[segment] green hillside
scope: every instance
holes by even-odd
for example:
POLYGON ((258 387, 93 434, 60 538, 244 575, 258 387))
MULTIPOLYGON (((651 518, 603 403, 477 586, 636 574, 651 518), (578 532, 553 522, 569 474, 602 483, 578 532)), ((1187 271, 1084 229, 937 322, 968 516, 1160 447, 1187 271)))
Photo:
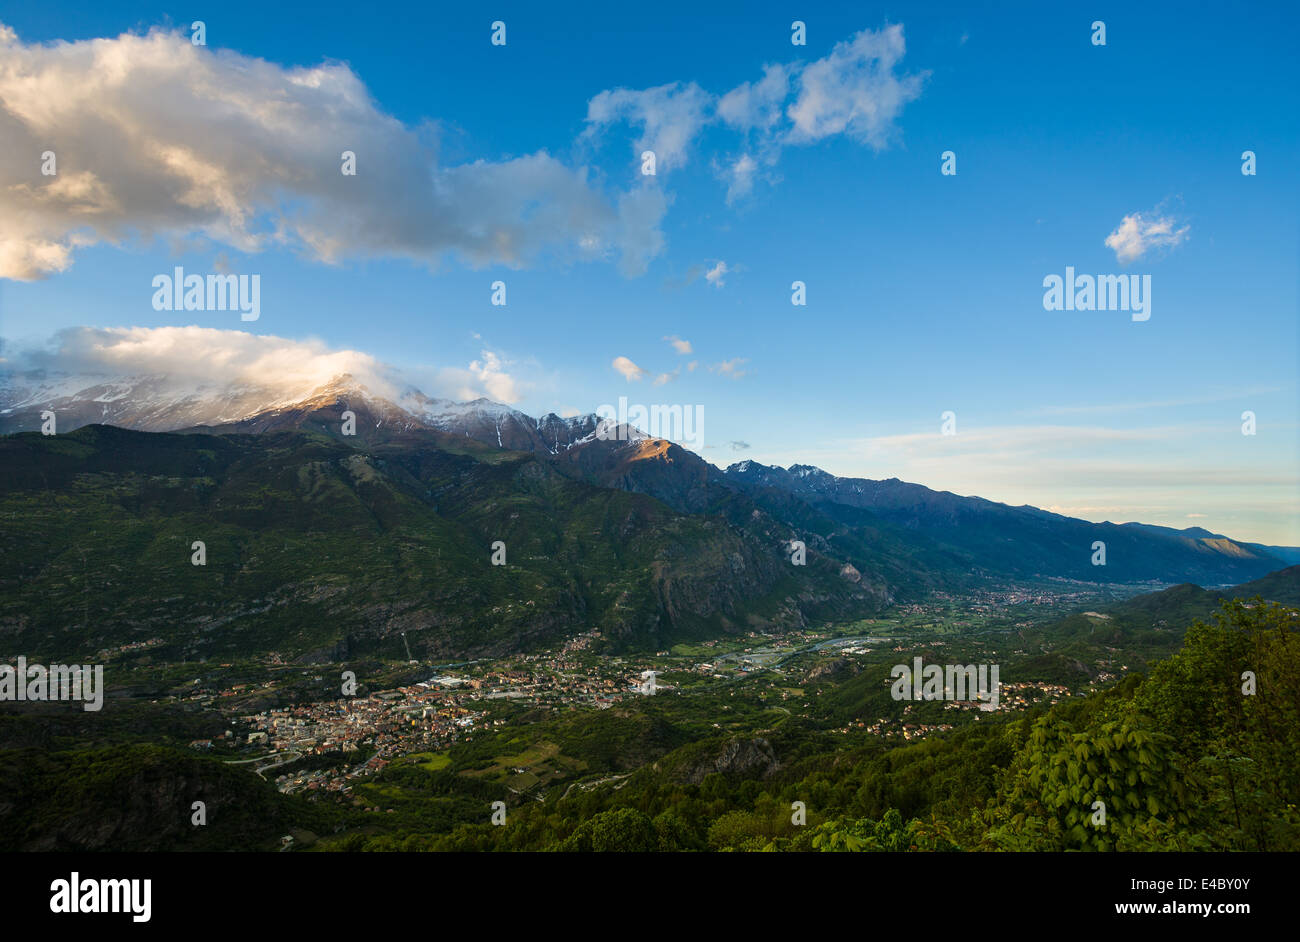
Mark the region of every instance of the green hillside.
MULTIPOLYGON (((365 787, 405 808, 390 830, 341 833, 322 842, 321 849, 640 851, 725 850, 829 851, 994 850, 1300 850, 1300 760, 1300 673, 1294 608, 1229 602, 1210 622, 1193 624, 1177 654, 1108 691, 978 723, 916 744, 892 745, 871 737, 854 741, 790 721, 744 733, 701 734, 654 703, 644 707, 669 722, 656 733, 661 756, 629 775, 611 777, 607 766, 593 787, 555 790, 542 802, 518 802, 506 827, 492 827, 484 813, 447 831, 421 831, 412 801, 452 774, 402 766, 365 787), (1245 696, 1239 676, 1247 669, 1256 673, 1257 691, 1245 696), (805 804, 806 824, 791 821, 794 802, 805 804), (673 731, 698 737, 673 750, 673 731), (1104 824, 1094 821, 1099 800, 1107 810, 1104 824)), ((565 753, 579 754, 591 728, 570 742, 563 730, 551 726, 545 733, 565 753)), ((475 745, 481 755, 505 745, 486 741, 475 745)))
POLYGON ((791 567, 775 531, 735 526, 720 515, 680 515, 651 497, 574 481, 535 456, 467 448, 455 453, 429 438, 357 449, 310 433, 291 432, 252 436, 166 435, 91 426, 57 437, 23 434, 0 439, 0 627, 11 650, 48 658, 89 658, 102 648, 160 639, 156 659, 189 661, 269 651, 324 659, 370 653, 404 657, 400 633, 405 631, 416 657, 469 656, 515 649, 596 627, 616 642, 653 647, 676 639, 737 632, 768 624, 798 624, 804 617, 871 612, 890 599, 894 590, 841 578, 839 564, 812 552, 807 567, 791 567), (492 543, 505 543, 507 566, 491 565, 492 543), (206 546, 206 566, 191 564, 195 540, 206 546))

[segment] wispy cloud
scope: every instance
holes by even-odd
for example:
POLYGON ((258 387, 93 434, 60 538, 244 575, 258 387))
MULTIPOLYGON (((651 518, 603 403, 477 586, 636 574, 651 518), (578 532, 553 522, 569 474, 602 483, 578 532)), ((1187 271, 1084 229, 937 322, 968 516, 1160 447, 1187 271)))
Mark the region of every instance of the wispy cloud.
POLYGON ((640 130, 631 145, 638 169, 643 150, 655 151, 657 168, 672 171, 682 167, 708 127, 719 125, 743 136, 738 150, 713 155, 713 172, 726 183, 728 204, 751 194, 756 179, 771 174, 785 147, 814 144, 832 136, 844 135, 876 150, 885 149, 897 132, 897 122, 907 104, 919 97, 927 73, 904 74, 899 68, 906 49, 903 27, 896 23, 877 30, 863 30, 834 46, 829 54, 810 63, 765 64, 762 78, 714 96, 696 84, 679 82, 638 90, 622 88, 603 91, 590 99, 583 139, 591 142, 623 122, 640 130))
POLYGON ((708 366, 710 371, 731 379, 739 379, 746 375, 746 371, 739 368, 743 365, 748 362, 748 358, 741 358, 737 357, 708 366))
POLYGON ((615 123, 626 122, 641 127, 641 135, 632 143, 638 165, 642 153, 647 150, 654 151, 657 174, 678 169, 685 165, 690 146, 708 119, 707 114, 712 105, 712 97, 696 84, 673 83, 642 90, 618 89, 602 91, 588 102, 586 137, 594 136, 601 128, 615 123))
POLYGON ((764 66, 764 77, 756 82, 745 82, 720 97, 717 103, 717 115, 726 124, 743 131, 757 130, 768 132, 782 124, 785 119, 784 104, 789 97, 792 78, 798 75, 799 65, 768 64, 764 66))
POLYGON ((1282 391, 1282 387, 1268 387, 1256 386, 1210 393, 1200 396, 1096 404, 1057 406, 1046 406, 1022 413, 1026 415, 1097 415, 1182 407, 1237 400, 1266 395, 1282 391))
POLYGON ((922 459, 949 460, 958 455, 1003 461, 1016 461, 1028 455, 1047 456, 1068 448, 1114 442, 1146 442, 1183 436, 1190 430, 1185 426, 1171 426, 1152 428, 1116 428, 1101 426, 1055 425, 1003 426, 984 428, 966 428, 956 435, 940 435, 940 424, 936 420, 933 432, 915 432, 844 441, 842 445, 857 454, 912 460, 922 459))
POLYGON ((714 167, 715 174, 727 184, 726 203, 731 205, 750 195, 753 191, 759 168, 757 161, 747 152, 728 157, 722 163, 715 160, 714 167))
POLYGON ((661 338, 672 345, 676 353, 680 355, 690 355, 693 351, 692 344, 687 340, 672 335, 661 338))

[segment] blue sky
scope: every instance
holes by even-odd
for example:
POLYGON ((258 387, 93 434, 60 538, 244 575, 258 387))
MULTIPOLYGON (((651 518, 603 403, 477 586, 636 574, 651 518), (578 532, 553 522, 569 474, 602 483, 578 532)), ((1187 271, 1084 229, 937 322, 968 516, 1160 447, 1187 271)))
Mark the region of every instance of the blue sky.
MULTIPOLYGON (((213 83, 191 100, 163 101, 168 85, 123 100, 122 138, 94 136, 86 111, 51 117, 25 99, 23 146, 51 139, 67 174, 88 169, 115 191, 120 240, 69 247, 63 267, 0 278, 0 331, 8 358, 66 328, 204 326, 360 350, 400 368, 435 395, 473 387, 532 414, 593 409, 618 400, 702 405, 709 461, 812 462, 836 474, 902 479, 1085 517, 1204 527, 1245 540, 1300 545, 1297 381, 1298 165, 1296 12, 1285 5, 1049 4, 799 5, 711 5, 501 4, 488 11, 440 9, 374 14, 362 8, 225 3, 206 12, 143 5, 50 3, 6 10, 1 20, 30 62, 57 71, 38 44, 106 39, 205 20, 213 83), (213 117, 208 141, 191 139, 231 68, 274 87, 287 70, 328 64, 352 76, 370 97, 356 126, 383 131, 338 141, 287 118, 285 154, 356 152, 369 203, 341 223, 329 190, 294 190, 292 168, 261 179, 248 167, 260 141, 213 117), (279 214, 319 201, 311 233, 342 244, 336 258, 297 238, 251 240, 204 215, 203 198, 132 215, 149 197, 118 149, 165 147, 175 105, 197 121, 173 140, 224 171, 237 164, 250 232, 264 236, 279 214), (457 249, 455 236, 384 229, 427 199, 469 228, 516 215, 537 193, 517 162, 539 154, 573 201, 551 222, 526 221, 515 234, 537 246, 509 259, 457 249), (262 316, 246 325, 233 313, 153 311, 151 278, 179 264, 200 273, 221 265, 262 276, 262 316), (1136 323, 1123 311, 1044 311, 1042 280, 1069 267, 1088 274, 1151 275, 1152 318, 1136 323), (770 126, 741 129, 717 116, 726 93, 763 78, 766 65, 785 67, 790 84, 770 126), (390 155, 418 141, 433 165, 484 188, 479 199, 420 197, 421 182, 390 155), (864 79, 843 43, 900 26, 906 52, 864 79), (1167 224, 1178 237, 1125 262, 1105 240, 1128 219, 1167 224), (803 100, 804 134, 791 114, 819 68, 829 76, 822 87, 861 93, 860 109, 838 129, 836 101, 803 100), (749 193, 729 195, 728 169, 745 153, 758 164, 749 193), (626 194, 664 201, 633 227, 616 208, 626 194), (628 89, 618 120, 591 121, 603 92, 628 89), (643 138, 661 144, 659 173, 644 179, 637 158, 643 138), (583 249, 577 216, 602 220, 597 249, 583 249), (491 282, 506 281, 508 305, 489 304, 491 282), (620 356, 646 372, 629 380, 611 365, 620 356), (807 23, 807 46, 791 46, 790 22, 807 23), (807 307, 790 305, 792 281, 807 283, 807 307), (506 46, 489 44, 491 21, 506 21, 506 46), (1258 175, 1241 175, 1241 151, 1257 153, 1258 175), (957 175, 940 175, 941 152, 956 152, 957 175), (956 412, 957 435, 939 435, 943 411, 956 412), (1244 410, 1257 414, 1257 435, 1240 434, 1244 410), (1106 46, 1091 44, 1092 21, 1106 22, 1106 46), (703 104, 696 120, 679 107, 692 94, 703 104), (689 340, 691 353, 679 355, 665 336, 689 340), (641 94, 668 85, 667 102, 641 94), (657 136, 640 119, 663 121, 657 136)), ((41 184, 16 162, 0 145, 6 184, 41 184)), ((66 240, 68 232, 32 227, 9 238, 66 240)), ((9 73, 0 95, 25 95, 9 73)))

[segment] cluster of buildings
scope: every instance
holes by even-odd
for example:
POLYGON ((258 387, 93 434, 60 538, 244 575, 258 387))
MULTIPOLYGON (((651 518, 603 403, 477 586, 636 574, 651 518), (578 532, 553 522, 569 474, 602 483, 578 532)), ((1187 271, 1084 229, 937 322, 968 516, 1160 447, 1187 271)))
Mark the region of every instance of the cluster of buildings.
MULTIPOLYGON (((357 697, 343 697, 263 711, 243 716, 247 744, 263 747, 272 753, 258 771, 264 774, 305 756, 347 754, 367 746, 367 758, 354 764, 345 760, 320 769, 294 769, 275 778, 282 791, 350 792, 353 779, 373 773, 398 756, 416 752, 442 750, 484 728, 505 722, 490 718, 490 701, 506 699, 552 709, 586 706, 605 708, 626 697, 643 695, 644 685, 640 671, 624 667, 620 660, 581 659, 582 652, 600 635, 596 631, 569 640, 556 654, 526 654, 461 676, 440 673, 422 682, 357 697)), ((191 744, 196 749, 210 748, 211 742, 197 741, 191 744)))
MULTIPOLYGON (((555 650, 517 655, 490 663, 474 663, 436 674, 424 681, 360 696, 345 696, 243 715, 239 740, 269 755, 258 761, 258 774, 272 773, 282 765, 290 768, 274 779, 282 791, 350 792, 353 780, 381 769, 398 756, 423 752, 439 752, 482 729, 506 723, 498 701, 507 700, 540 710, 605 709, 621 701, 671 687, 650 679, 648 665, 597 655, 601 632, 594 630, 570 638, 555 650), (319 765, 299 759, 328 755, 319 765)), ((898 652, 943 647, 948 643, 930 637, 893 644, 885 638, 861 637, 821 643, 826 635, 803 630, 776 637, 763 635, 764 646, 726 653, 717 640, 700 643, 708 658, 672 666, 673 670, 721 680, 769 670, 780 676, 780 663, 809 644, 850 655, 869 654, 876 643, 898 652)), ((840 730, 913 740, 953 729, 952 723, 916 723, 909 705, 900 719, 855 720, 840 730)), ((1045 700, 1053 702, 1072 696, 1068 687, 1043 683, 1001 683, 1001 710, 1022 710, 1045 700)), ((277 683, 273 679, 215 690, 202 687, 197 679, 185 699, 215 700, 243 694, 255 710, 277 683)), ((945 709, 974 710, 988 707, 978 700, 946 701, 945 709)), ((770 682, 782 701, 802 698, 802 691, 783 689, 770 682)), ((190 744, 197 749, 211 749, 215 741, 201 739, 190 744)), ((983 645, 967 637, 963 645, 983 645)), ((232 704, 227 716, 240 710, 232 704)))
POLYGON ((163 638, 153 638, 146 640, 129 642, 116 646, 100 650, 97 654, 98 661, 106 661, 117 655, 137 652, 160 646, 165 643, 163 638))
MULTIPOLYGON (((909 704, 904 709, 902 719, 882 717, 869 724, 863 720, 852 721, 835 731, 844 734, 857 730, 881 737, 899 737, 908 741, 922 739, 929 735, 954 729, 951 723, 916 723, 909 719, 915 705, 909 704)), ((1041 702, 1055 703, 1072 696, 1072 691, 1066 686, 1041 682, 1001 683, 999 687, 1000 696, 996 709, 1006 711, 1019 711, 1041 702)), ((988 703, 976 700, 944 701, 944 710, 967 710, 979 712, 990 712, 988 703)))
POLYGON ((932 733, 949 731, 953 728, 952 724, 922 724, 892 720, 888 718, 881 718, 869 725, 863 720, 853 721, 835 732, 848 733, 854 730, 862 730, 870 734, 884 738, 899 737, 908 741, 923 739, 932 733))
POLYGON ((282 791, 309 790, 347 791, 350 780, 383 768, 394 757, 423 749, 444 749, 484 721, 484 713, 464 704, 446 686, 432 681, 361 697, 347 697, 284 708, 273 709, 242 717, 248 728, 247 743, 268 747, 280 761, 261 767, 262 773, 303 756, 354 752, 367 745, 374 754, 353 766, 335 767, 300 773, 291 772, 276 778, 282 791))
MULTIPOLYGON (((1000 683, 1000 708, 1006 710, 1022 710, 1034 704, 1046 701, 1052 703, 1068 698, 1073 694, 1068 686, 1038 682, 1024 682, 1022 683, 1000 683)), ((963 703, 949 703, 947 708, 967 706, 963 703)))

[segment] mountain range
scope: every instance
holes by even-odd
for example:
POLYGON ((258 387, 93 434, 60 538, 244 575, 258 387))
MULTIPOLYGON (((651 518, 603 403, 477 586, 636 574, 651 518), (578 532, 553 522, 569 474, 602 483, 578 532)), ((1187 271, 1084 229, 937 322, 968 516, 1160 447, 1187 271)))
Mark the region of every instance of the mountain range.
POLYGON ((798 463, 785 469, 744 460, 722 470, 684 447, 593 415, 535 417, 484 399, 463 403, 430 398, 407 386, 373 390, 346 373, 308 390, 204 385, 165 375, 114 378, 12 376, 0 390, 0 555, 6 562, 0 632, 66 650, 92 639, 107 646, 152 637, 189 655, 280 647, 299 655, 335 656, 340 646, 392 646, 403 630, 429 656, 506 650, 591 626, 634 645, 874 613, 894 603, 1001 580, 1226 585, 1257 578, 1297 560, 1296 550, 1240 542, 1205 530, 1093 522, 890 480, 847 479, 798 463), (202 568, 189 563, 192 541, 204 540, 209 558, 202 568), (508 565, 491 566, 490 546, 504 542, 508 565), (58 436, 39 434, 45 412, 56 415, 58 436), (794 540, 806 544, 806 566, 793 564, 794 540), (1092 564, 1096 541, 1106 543, 1106 565, 1092 564), (354 419, 355 434, 344 434, 346 413, 354 419))

